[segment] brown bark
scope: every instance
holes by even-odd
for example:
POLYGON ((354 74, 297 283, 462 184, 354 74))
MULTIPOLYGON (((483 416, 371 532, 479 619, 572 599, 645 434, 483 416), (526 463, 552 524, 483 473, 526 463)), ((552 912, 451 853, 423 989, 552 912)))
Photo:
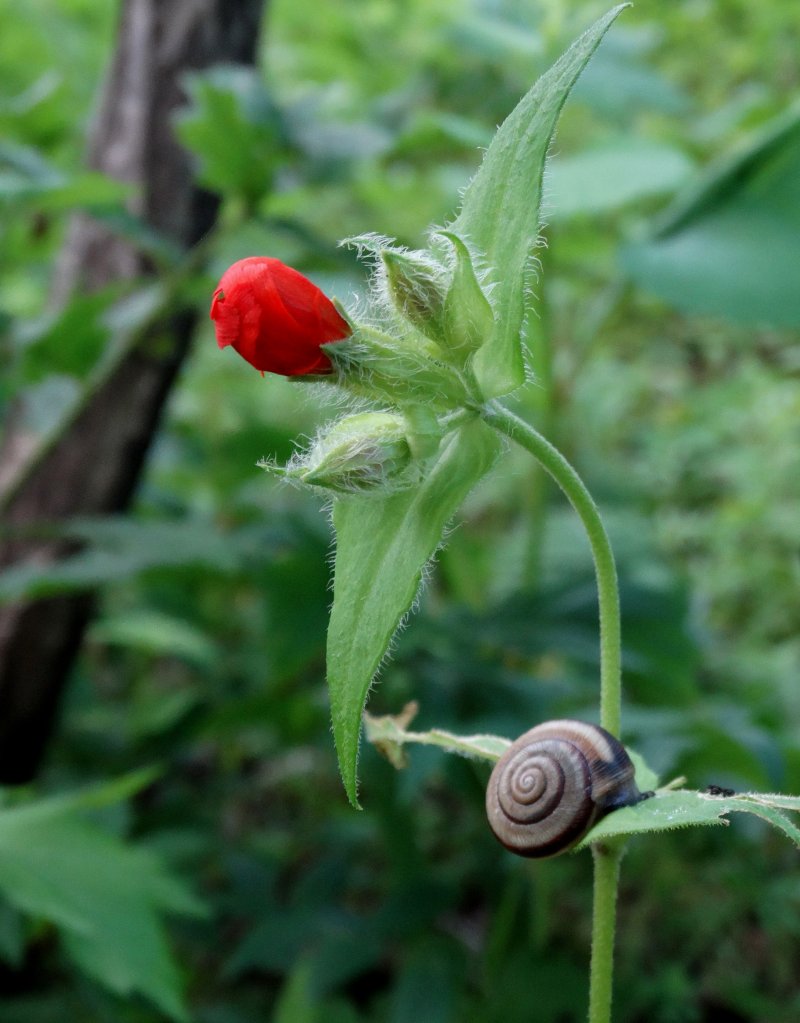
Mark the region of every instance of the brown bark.
MULTIPOLYGON (((180 81, 185 73, 219 62, 254 63, 264 0, 123 0, 116 47, 89 149, 88 165, 136 186, 132 211, 186 249, 212 227, 218 206, 216 198, 193 184, 189 157, 176 140, 171 123, 184 98, 180 81)), ((12 528, 79 515, 115 513, 125 509, 131 500, 161 413, 189 345, 197 315, 191 309, 179 309, 149 329, 87 403, 43 459, 31 469, 24 464, 32 448, 21 425, 10 417, 0 452, 6 489, 24 472, 25 480, 6 501, 4 523, 12 528)), ((82 595, 19 603, 0 608, 0 784, 25 783, 37 773, 54 722, 61 692, 91 613, 92 598, 82 595)), ((70 295, 153 272, 148 260, 135 246, 84 215, 73 222, 56 275, 53 291, 62 302, 70 295)), ((7 538, 0 543, 0 564, 52 561, 66 552, 63 543, 7 538)))

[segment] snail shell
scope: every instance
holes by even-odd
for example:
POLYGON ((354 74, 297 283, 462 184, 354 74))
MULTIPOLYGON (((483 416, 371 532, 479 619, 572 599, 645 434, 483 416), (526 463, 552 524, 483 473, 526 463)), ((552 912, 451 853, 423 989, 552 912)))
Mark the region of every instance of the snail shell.
POLYGON ((489 823, 498 840, 509 850, 525 857, 542 858, 556 855, 575 845, 603 815, 616 808, 637 803, 642 798, 634 780, 634 767, 623 745, 603 728, 578 721, 564 719, 540 724, 524 734, 511 745, 494 767, 488 784, 486 806, 489 823))

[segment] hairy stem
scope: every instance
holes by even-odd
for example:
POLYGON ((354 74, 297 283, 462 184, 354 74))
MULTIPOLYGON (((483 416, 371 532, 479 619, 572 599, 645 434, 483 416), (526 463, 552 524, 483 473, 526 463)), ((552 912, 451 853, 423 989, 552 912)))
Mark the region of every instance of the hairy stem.
POLYGON ((531 426, 498 403, 489 403, 481 412, 484 420, 529 451, 552 477, 562 490, 581 519, 592 549, 596 575, 599 601, 601 677, 600 724, 614 735, 619 735, 621 719, 621 640, 619 600, 616 569, 610 542, 598 510, 590 494, 575 470, 559 451, 531 426))
POLYGON ((589 1023, 610 1023, 613 987, 613 963, 616 917, 616 907, 620 865, 623 852, 623 843, 619 841, 605 844, 598 843, 592 846, 594 865, 594 888, 590 982, 589 1023))
MULTIPOLYGON (((581 519, 592 549, 597 581, 600 625, 601 688, 600 707, 601 725, 614 735, 619 735, 621 719, 621 635, 619 596, 615 563, 608 536, 595 503, 576 471, 557 449, 531 426, 498 403, 493 402, 483 408, 481 413, 485 421, 529 451, 558 484, 581 519)), ((613 985, 613 956, 619 871, 623 848, 622 841, 592 846, 594 861, 594 890, 589 1009, 589 1023, 610 1023, 613 985)))

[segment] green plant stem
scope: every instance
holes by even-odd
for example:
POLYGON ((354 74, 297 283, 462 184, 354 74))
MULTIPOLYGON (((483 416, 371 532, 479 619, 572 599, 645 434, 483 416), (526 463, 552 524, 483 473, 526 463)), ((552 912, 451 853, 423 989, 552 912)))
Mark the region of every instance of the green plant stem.
POLYGON ((611 1014, 613 987, 613 962, 616 918, 616 905, 620 867, 624 843, 618 840, 605 843, 597 843, 592 846, 594 870, 592 945, 590 975, 589 1023, 611 1023, 611 1014))
MULTIPOLYGON (((559 485, 581 519, 592 549, 598 589, 600 629, 601 687, 600 710, 601 725, 615 735, 619 735, 621 720, 621 635, 619 597, 615 563, 608 536, 597 508, 590 494, 575 470, 558 450, 531 426, 498 403, 492 402, 482 408, 481 413, 486 422, 528 450, 559 485)), ((613 985, 613 959, 618 883, 623 844, 620 840, 592 846, 594 862, 594 891, 589 1006, 589 1023, 610 1023, 613 985)))
POLYGON ((486 422, 530 451, 560 487, 581 519, 592 549, 598 590, 600 629, 600 687, 600 724, 614 735, 619 735, 621 720, 621 636, 619 599, 616 569, 610 542, 598 510, 590 494, 575 470, 559 451, 531 426, 500 404, 492 402, 483 408, 481 413, 486 422))

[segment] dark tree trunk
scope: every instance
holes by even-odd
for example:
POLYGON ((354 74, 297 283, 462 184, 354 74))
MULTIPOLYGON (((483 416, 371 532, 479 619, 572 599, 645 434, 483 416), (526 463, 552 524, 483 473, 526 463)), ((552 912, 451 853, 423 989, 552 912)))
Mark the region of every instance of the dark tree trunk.
MULTIPOLYGON (((185 72, 221 62, 254 63, 264 0, 123 0, 116 47, 89 149, 89 166, 136 186, 132 211, 186 249, 211 229, 217 213, 217 199, 193 184, 188 155, 173 136, 173 115, 184 99, 180 81, 185 72)), ((0 502, 5 495, 4 523, 10 528, 79 515, 114 513, 125 509, 131 500, 165 403, 188 348, 197 316, 192 310, 179 309, 151 327, 95 393, 44 458, 31 468, 25 464, 31 448, 21 423, 10 416, 0 452, 0 502)), ((91 598, 84 595, 16 603, 0 609, 0 784, 28 782, 38 771, 57 713, 61 693, 93 607, 91 598)), ((66 241, 53 287, 58 299, 152 272, 147 259, 135 246, 86 216, 77 216, 66 241)), ((66 553, 63 544, 6 537, 0 544, 0 564, 52 561, 66 553)))

